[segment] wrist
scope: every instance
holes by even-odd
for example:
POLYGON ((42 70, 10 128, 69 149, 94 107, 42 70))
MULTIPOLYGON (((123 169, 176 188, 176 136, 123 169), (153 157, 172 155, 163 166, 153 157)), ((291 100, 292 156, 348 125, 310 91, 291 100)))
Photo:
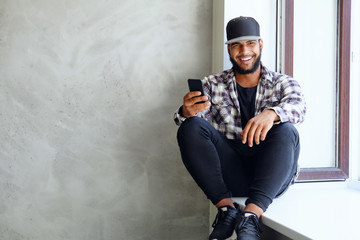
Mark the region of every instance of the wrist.
POLYGON ((179 110, 180 117, 181 116, 184 118, 189 118, 190 117, 189 114, 184 113, 184 106, 181 106, 179 110))
POLYGON ((281 120, 279 116, 275 111, 276 110, 271 109, 267 109, 270 114, 272 115, 273 120, 274 124, 275 122, 279 122, 281 120))

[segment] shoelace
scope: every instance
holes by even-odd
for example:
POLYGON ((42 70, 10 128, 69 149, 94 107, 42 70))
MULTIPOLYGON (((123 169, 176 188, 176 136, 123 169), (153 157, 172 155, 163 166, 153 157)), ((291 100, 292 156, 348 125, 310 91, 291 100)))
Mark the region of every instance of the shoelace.
POLYGON ((220 209, 219 209, 214 221, 212 225, 213 228, 220 222, 225 225, 231 226, 230 225, 234 224, 235 221, 237 217, 237 211, 232 209, 227 208, 229 209, 225 212, 220 209))
POLYGON ((260 228, 259 221, 257 221, 255 216, 247 216, 249 217, 244 217, 241 221, 238 227, 239 230, 240 228, 242 233, 243 232, 254 233, 254 232, 258 235, 262 232, 260 228))

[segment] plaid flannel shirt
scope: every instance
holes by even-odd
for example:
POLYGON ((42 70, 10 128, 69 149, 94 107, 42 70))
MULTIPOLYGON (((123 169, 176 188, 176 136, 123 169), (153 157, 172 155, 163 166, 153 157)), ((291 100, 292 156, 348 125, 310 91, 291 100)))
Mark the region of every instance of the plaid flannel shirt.
MULTIPOLYGON (((212 75, 205 77, 202 81, 205 95, 209 97, 211 104, 210 108, 197 114, 198 117, 202 117, 208 121, 222 134, 229 139, 241 139, 240 133, 242 129, 240 110, 236 85, 235 73, 233 69, 229 69, 217 74, 212 75)), ((290 122, 295 124, 303 122, 306 111, 306 104, 300 86, 296 80, 289 76, 268 70, 267 68, 261 65, 261 76, 258 84, 255 103, 255 115, 259 114, 266 109, 271 109, 275 111, 280 118, 280 122, 290 122)), ((174 121, 179 126, 185 119, 181 114, 179 110, 174 115, 174 121)))

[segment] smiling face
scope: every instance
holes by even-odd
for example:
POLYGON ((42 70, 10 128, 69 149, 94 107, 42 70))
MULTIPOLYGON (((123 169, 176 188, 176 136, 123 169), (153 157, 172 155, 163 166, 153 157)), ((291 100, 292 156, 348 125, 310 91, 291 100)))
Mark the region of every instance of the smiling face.
POLYGON ((230 58, 235 70, 240 74, 249 74, 254 72, 259 69, 261 57, 261 53, 263 45, 263 43, 261 39, 257 40, 251 40, 235 42, 228 45, 228 51, 230 58))

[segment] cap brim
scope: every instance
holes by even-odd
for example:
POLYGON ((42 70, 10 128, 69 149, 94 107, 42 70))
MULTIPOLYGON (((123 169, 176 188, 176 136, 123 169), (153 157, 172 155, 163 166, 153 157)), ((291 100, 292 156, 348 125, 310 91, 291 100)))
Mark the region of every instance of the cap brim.
POLYGON ((256 40, 258 40, 262 37, 258 36, 244 36, 236 38, 226 41, 225 44, 229 44, 240 41, 256 40))

